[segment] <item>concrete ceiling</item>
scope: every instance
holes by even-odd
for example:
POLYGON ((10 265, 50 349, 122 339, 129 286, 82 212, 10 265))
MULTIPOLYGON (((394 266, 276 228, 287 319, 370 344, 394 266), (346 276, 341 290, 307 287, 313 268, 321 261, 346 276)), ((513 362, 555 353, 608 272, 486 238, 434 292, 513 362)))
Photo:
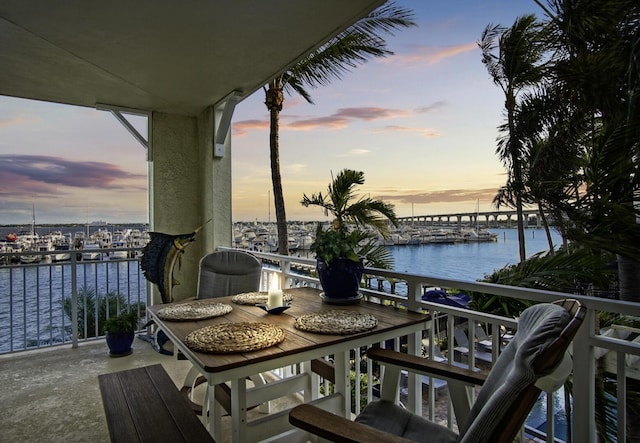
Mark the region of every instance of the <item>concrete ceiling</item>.
POLYGON ((122 0, 93 1, 80 0, 0 0, 0 94, 10 96, 93 107, 98 103, 134 109, 190 115, 197 115, 208 106, 215 104, 236 89, 244 98, 314 48, 350 25, 385 1, 381 0, 122 0))

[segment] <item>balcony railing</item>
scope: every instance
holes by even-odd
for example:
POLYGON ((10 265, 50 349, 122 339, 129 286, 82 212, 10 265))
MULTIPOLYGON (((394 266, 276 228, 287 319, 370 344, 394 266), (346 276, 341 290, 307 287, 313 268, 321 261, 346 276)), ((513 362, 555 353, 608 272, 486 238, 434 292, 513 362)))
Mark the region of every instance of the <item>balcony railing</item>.
MULTIPOLYGON (((406 343, 398 337, 393 345, 397 350, 406 345, 415 354, 421 353, 428 358, 439 358, 439 349, 450 364, 459 364, 461 359, 467 367, 489 367, 499 354, 502 341, 500 334, 492 333, 487 347, 469 345, 467 353, 456 351, 456 330, 465 324, 466 338, 471 344, 482 341, 478 334, 488 331, 507 333, 517 327, 517 320, 421 300, 425 288, 443 288, 453 292, 480 293, 536 302, 551 302, 565 298, 577 298, 587 309, 586 318, 572 345, 572 354, 574 366, 571 407, 573 442, 596 442, 595 420, 596 376, 598 372, 614 382, 616 392, 608 392, 606 396, 612 402, 611 409, 617 417, 616 435, 610 436, 612 440, 627 441, 627 415, 631 389, 629 385, 640 386, 640 331, 620 325, 604 330, 597 329, 599 312, 632 317, 640 317, 640 304, 587 296, 498 285, 494 284, 446 279, 425 275, 367 268, 365 277, 368 284, 361 291, 368 300, 425 313, 430 313, 435 320, 430 329, 415 337, 408 337, 406 343)), ((311 271, 315 266, 315 260, 253 252, 273 269, 266 270, 270 275, 262 281, 274 278, 273 271, 280 275, 286 287, 308 286, 319 287, 319 281, 311 271)), ((557 405, 565 403, 561 391, 547 397, 540 406, 546 416, 540 424, 534 422, 527 429, 528 434, 542 436, 549 441, 565 440, 567 433, 557 427, 554 417, 559 411, 557 405)), ((351 390, 355 398, 364 397, 363 404, 371 399, 376 389, 371 361, 363 361, 364 350, 356 349, 351 352, 356 381, 364 373, 368 382, 364 390, 358 382, 351 390)), ((422 380, 417 376, 408 376, 407 384, 406 406, 417 413, 423 413, 422 380)), ((423 415, 434 421, 437 383, 433 378, 428 383, 428 409, 423 415)), ((448 425, 455 427, 452 408, 448 407, 448 425)), ((352 402, 354 414, 360 411, 360 401, 352 402)))
MULTIPOLYGON (((630 384, 636 385, 640 375, 640 345, 637 338, 640 331, 620 325, 604 330, 596 329, 598 315, 602 312, 640 317, 640 304, 578 295, 440 278, 425 275, 366 268, 366 286, 361 290, 368 300, 393 306, 431 314, 434 320, 429 329, 410 337, 401 337, 383 345, 411 351, 429 358, 444 358, 451 364, 488 368, 498 356, 504 335, 517 327, 517 320, 421 300, 425 289, 433 287, 470 293, 474 292, 537 302, 550 302, 567 297, 579 299, 588 310, 584 324, 573 343, 572 352, 574 364, 572 398, 573 442, 596 441, 595 424, 596 373, 602 373, 615 382, 616 390, 607 396, 613 401, 612 408, 617 417, 617 441, 626 441, 627 413, 630 384), (466 333, 468 352, 455 338, 462 328, 466 333), (492 332, 484 348, 476 344, 482 341, 484 332, 492 332)), ((144 306, 150 302, 148 284, 141 273, 136 249, 130 249, 128 258, 90 261, 80 260, 73 250, 69 261, 58 263, 47 260, 36 264, 4 264, 0 269, 0 353, 64 344, 77 345, 78 341, 93 340, 98 333, 97 323, 89 319, 107 315, 86 294, 91 291, 109 303, 127 303, 144 312, 144 306), (64 303, 71 303, 65 311, 64 303)), ((262 290, 266 290, 275 278, 281 279, 285 287, 321 286, 313 272, 316 260, 254 252, 263 262, 262 290)), ((400 399, 409 409, 435 420, 438 382, 408 375, 400 399), (423 403, 422 392, 423 381, 426 385, 427 401, 423 403)), ((352 383, 352 397, 363 401, 353 401, 353 412, 357 413, 376 393, 376 374, 372 363, 363 358, 367 349, 353 349, 349 357, 353 362, 352 380, 365 379, 367 383, 352 383)), ((532 422, 527 432, 536 433, 535 428, 550 441, 566 439, 563 429, 554 426, 558 403, 565 403, 560 392, 540 403, 539 423, 532 422)), ((456 427, 451 407, 445 407, 448 422, 451 427, 456 427)), ((0 263, 7 262, 20 254, 0 254, 0 263)), ((329 393, 329 383, 324 381, 319 393, 329 393)), ((114 250, 105 249, 100 252, 106 256, 114 250)), ((46 256, 54 253, 35 253, 46 256)))
POLYGON ((141 318, 146 315, 146 306, 149 302, 148 284, 141 272, 139 264, 140 248, 102 249, 94 251, 96 255, 89 260, 81 250, 16 253, 0 253, 0 354, 69 343, 75 346, 81 341, 95 340, 101 333, 99 326, 108 316, 124 307, 130 307, 138 310, 141 318), (21 260, 29 262, 25 265, 21 260))

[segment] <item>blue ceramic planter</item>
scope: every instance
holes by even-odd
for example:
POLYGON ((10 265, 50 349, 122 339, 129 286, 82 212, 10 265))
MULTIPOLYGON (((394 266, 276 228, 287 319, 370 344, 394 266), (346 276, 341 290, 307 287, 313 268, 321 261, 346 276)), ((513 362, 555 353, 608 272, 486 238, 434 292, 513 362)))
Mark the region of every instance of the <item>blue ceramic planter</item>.
POLYGON ((329 303, 346 303, 358 301, 361 297, 359 293, 360 284, 364 270, 364 266, 362 261, 356 262, 348 259, 341 258, 332 260, 330 266, 322 259, 317 259, 317 270, 323 291, 323 299, 329 303))
POLYGON ((110 357, 119 357, 128 355, 132 353, 132 345, 135 335, 133 332, 127 333, 112 333, 106 332, 106 339, 110 352, 110 357))

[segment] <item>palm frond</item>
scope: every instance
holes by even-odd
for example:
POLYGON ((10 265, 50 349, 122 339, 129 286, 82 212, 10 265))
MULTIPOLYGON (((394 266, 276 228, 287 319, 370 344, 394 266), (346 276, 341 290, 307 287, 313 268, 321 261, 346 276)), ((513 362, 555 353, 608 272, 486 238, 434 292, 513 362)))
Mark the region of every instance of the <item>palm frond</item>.
MULTIPOLYGON (((395 30, 415 26, 412 11, 390 3, 379 7, 347 29, 321 46, 290 68, 283 77, 284 81, 283 88, 287 93, 304 91, 303 84, 313 88, 330 84, 334 80, 340 80, 345 73, 375 57, 384 57, 394 53, 388 48, 383 34, 392 35, 395 30)), ((303 95, 307 101, 311 102, 310 97, 303 95)))

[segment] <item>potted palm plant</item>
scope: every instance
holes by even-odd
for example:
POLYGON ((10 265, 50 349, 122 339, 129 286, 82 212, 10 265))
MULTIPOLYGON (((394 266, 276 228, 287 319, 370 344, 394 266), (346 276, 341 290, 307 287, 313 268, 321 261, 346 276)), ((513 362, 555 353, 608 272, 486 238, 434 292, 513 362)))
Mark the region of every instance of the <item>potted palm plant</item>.
POLYGON ((301 203, 304 207, 315 206, 321 207, 326 214, 331 214, 333 221, 328 229, 324 229, 322 224, 318 223, 315 240, 309 248, 315 255, 317 263, 316 267, 323 290, 323 300, 329 303, 344 304, 357 302, 361 298, 359 288, 365 266, 390 268, 392 261, 389 251, 385 248, 376 244, 376 240, 379 235, 386 237, 391 224, 397 227, 397 220, 393 205, 365 196, 356 196, 355 187, 364 184, 364 172, 344 168, 329 184, 326 194, 318 193, 309 197, 305 194, 301 203))
POLYGON ((135 336, 135 332, 138 326, 138 314, 136 310, 130 310, 115 316, 109 317, 104 324, 104 328, 106 335, 106 339, 110 352, 110 357, 120 357, 128 355, 132 353, 132 344, 135 336))

